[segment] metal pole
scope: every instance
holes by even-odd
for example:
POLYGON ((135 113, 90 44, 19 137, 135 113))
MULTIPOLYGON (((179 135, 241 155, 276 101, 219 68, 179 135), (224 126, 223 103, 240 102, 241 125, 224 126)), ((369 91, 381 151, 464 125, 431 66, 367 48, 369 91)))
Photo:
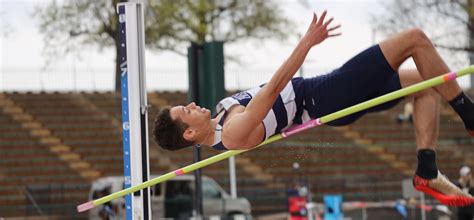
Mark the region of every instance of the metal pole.
POLYGON ((229 165, 230 181, 231 197, 233 198, 237 198, 236 174, 235 161, 235 157, 233 156, 229 158, 229 165))
MULTIPOLYGON (((201 169, 197 169, 194 173, 195 181, 195 197, 194 201, 195 213, 195 219, 198 220, 202 219, 203 212, 202 193, 202 176, 201 169)), ((199 144, 197 144, 194 149, 194 162, 199 162, 201 159, 201 148, 199 144)))
MULTIPOLYGON (((189 82, 191 93, 189 97, 189 101, 192 101, 199 105, 201 101, 200 98, 199 88, 200 84, 199 79, 200 70, 202 69, 201 62, 203 58, 203 50, 201 45, 195 43, 191 43, 191 47, 189 49, 190 56, 188 56, 189 60, 190 82, 189 82)), ((195 186, 194 201, 194 214, 196 219, 201 219, 203 214, 202 197, 202 174, 200 168, 194 171, 195 186)), ((193 150, 194 159, 192 160, 196 163, 201 161, 201 150, 200 145, 196 145, 193 150)))
POLYGON ((420 193, 421 207, 420 205, 421 213, 421 220, 426 220, 426 212, 424 208, 426 204, 425 203, 425 198, 424 193, 420 193))
MULTIPOLYGON (((119 26, 120 56, 122 104, 123 140, 124 162, 124 187, 129 187, 138 185, 149 180, 148 132, 147 103, 145 80, 144 43, 144 4, 141 0, 140 2, 130 2, 117 4, 117 11, 119 15, 119 26)), ((149 188, 144 189, 126 197, 125 201, 126 219, 152 219, 149 188)))

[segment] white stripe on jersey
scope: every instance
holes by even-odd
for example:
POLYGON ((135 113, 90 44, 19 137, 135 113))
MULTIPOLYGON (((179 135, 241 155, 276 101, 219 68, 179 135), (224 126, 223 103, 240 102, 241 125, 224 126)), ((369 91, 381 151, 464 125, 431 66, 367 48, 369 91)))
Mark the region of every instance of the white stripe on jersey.
MULTIPOLYGON (((280 98, 282 99, 284 108, 286 109, 287 125, 281 130, 283 131, 288 128, 292 126, 294 118, 296 114, 297 108, 295 100, 295 94, 293 86, 291 80, 285 87, 280 94, 280 98)), ((261 87, 256 87, 240 93, 234 96, 225 98, 218 103, 216 107, 216 112, 220 112, 223 110, 229 110, 232 106, 241 104, 238 100, 247 100, 253 98, 261 89, 261 87)), ((270 109, 266 116, 262 121, 264 125, 265 129, 265 139, 275 134, 276 129, 278 126, 278 122, 277 117, 281 118, 283 116, 277 116, 273 110, 274 109, 270 109)), ((220 135, 214 139, 216 143, 220 142, 220 135)))
POLYGON ((296 114, 297 108, 295 101, 295 95, 292 83, 291 82, 287 84, 287 85, 282 91, 280 94, 280 98, 281 97, 286 109, 287 113, 288 124, 281 130, 285 130, 293 125, 293 120, 296 114))
POLYGON ((275 131, 277 127, 277 120, 274 111, 271 109, 264 119, 263 122, 265 129, 265 139, 266 139, 275 133, 275 131))

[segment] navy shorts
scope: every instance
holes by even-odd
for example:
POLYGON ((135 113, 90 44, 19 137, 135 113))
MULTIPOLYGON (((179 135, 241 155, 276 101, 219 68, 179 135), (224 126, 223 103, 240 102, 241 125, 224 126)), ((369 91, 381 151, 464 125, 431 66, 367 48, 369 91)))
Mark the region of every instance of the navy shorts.
MULTIPOLYGON (((374 45, 357 55, 351 59, 341 67, 325 75, 318 76, 304 80, 305 92, 305 107, 311 118, 318 118, 333 113, 337 111, 400 89, 401 85, 398 73, 390 66, 378 45, 374 45)), ((350 124, 368 112, 375 112, 388 109, 396 105, 402 98, 400 98, 350 115, 328 123, 328 125, 339 126, 350 124)))

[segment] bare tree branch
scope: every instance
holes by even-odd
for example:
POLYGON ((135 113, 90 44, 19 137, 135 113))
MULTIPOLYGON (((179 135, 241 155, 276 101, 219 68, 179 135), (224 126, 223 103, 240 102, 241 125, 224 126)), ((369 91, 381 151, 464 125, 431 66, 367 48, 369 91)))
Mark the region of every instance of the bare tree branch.
MULTIPOLYGON (((225 42, 231 43, 247 39, 262 39, 271 37, 284 38, 288 36, 285 27, 289 25, 290 21, 283 17, 274 1, 266 0, 239 0, 219 1, 213 0, 199 1, 177 0, 146 0, 147 5, 145 13, 145 39, 148 48, 161 51, 170 51, 184 56, 189 42, 198 42, 202 43, 210 39, 215 39, 217 30, 221 31, 225 42), (218 5, 222 2, 226 5, 218 5)), ((57 57, 79 50, 86 45, 94 45, 100 48, 113 47, 117 50, 118 35, 117 33, 118 21, 115 9, 116 4, 122 0, 65 0, 60 2, 52 0, 48 5, 37 9, 34 16, 39 20, 40 31, 44 35, 45 43, 44 53, 49 57, 57 57)), ((120 80, 120 73, 116 66, 116 80, 120 80)))
POLYGON ((436 44, 435 42, 435 47, 454 51, 470 52, 474 52, 474 48, 464 47, 459 47, 448 45, 436 44))

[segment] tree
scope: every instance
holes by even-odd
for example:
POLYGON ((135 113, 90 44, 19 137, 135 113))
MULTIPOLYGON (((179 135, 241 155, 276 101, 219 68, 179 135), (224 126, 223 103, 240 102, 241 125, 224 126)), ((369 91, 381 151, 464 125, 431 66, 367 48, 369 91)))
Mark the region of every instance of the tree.
MULTIPOLYGON (((147 48, 160 51, 167 50, 183 55, 185 54, 185 48, 191 42, 201 43, 214 40, 222 40, 228 43, 232 43, 246 39, 263 39, 275 37, 282 39, 288 38, 287 28, 290 22, 282 16, 282 12, 274 2, 265 0, 154 0, 147 0, 145 16, 145 39, 147 48)), ((120 0, 64 0, 61 4, 54 0, 44 7, 37 8, 35 15, 39 20, 41 33, 44 34, 46 57, 56 57, 65 55, 73 51, 78 51, 86 45, 96 45, 100 48, 115 47, 117 57, 119 50, 117 28, 118 30, 118 20, 115 10, 116 5, 120 0)), ((120 72, 119 63, 116 56, 115 83, 116 91, 120 91, 120 72)))
MULTIPOLYGON (((437 48, 448 51, 457 58, 468 54, 470 63, 474 64, 474 0, 412 0, 408 1, 404 0, 383 1, 383 11, 372 15, 372 22, 375 28, 385 34, 392 34, 407 28, 418 27, 429 33, 430 37, 437 48)), ((471 75, 471 86, 474 86, 474 77, 471 75)))

